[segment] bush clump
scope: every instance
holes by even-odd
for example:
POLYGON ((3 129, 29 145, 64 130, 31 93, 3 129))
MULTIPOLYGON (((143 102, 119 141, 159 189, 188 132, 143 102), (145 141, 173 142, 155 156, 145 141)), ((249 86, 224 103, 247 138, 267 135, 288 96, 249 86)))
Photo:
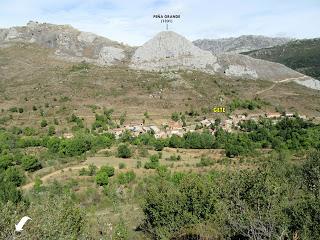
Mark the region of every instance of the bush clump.
POLYGON ((155 155, 151 155, 149 158, 149 162, 146 162, 144 168, 147 169, 156 169, 159 165, 159 155, 157 154, 153 154, 155 155))
POLYGON ((113 176, 114 174, 114 168, 110 166, 102 166, 96 174, 96 183, 101 186, 108 185, 109 181, 109 177, 113 176))
POLYGON ((125 158, 130 158, 132 156, 132 152, 128 145, 126 144, 122 144, 118 146, 117 153, 118 157, 125 158))
POLYGON ((119 185, 120 184, 127 184, 131 182, 136 178, 136 174, 132 171, 131 171, 124 173, 120 173, 117 178, 118 178, 119 185))
POLYGON ((26 155, 28 156, 24 156, 21 161, 22 162, 22 166, 24 169, 24 170, 28 171, 33 172, 42 168, 42 166, 38 159, 34 156, 30 156, 26 155))
POLYGON ((197 167, 203 167, 210 166, 214 164, 213 160, 209 157, 202 156, 199 163, 196 164, 197 167))
POLYGON ((180 161, 181 160, 181 156, 179 155, 174 155, 176 154, 172 155, 168 158, 165 159, 168 161, 180 161))

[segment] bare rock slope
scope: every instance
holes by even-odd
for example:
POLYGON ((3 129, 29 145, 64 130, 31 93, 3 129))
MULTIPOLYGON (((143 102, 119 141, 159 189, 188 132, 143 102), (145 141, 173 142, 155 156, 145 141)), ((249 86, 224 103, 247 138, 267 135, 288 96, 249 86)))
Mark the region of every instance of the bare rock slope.
POLYGON ((118 65, 128 66, 134 69, 150 71, 177 70, 197 70, 212 74, 219 74, 227 76, 231 78, 258 79, 273 81, 294 81, 308 87, 314 88, 318 88, 318 85, 313 83, 313 79, 280 64, 252 58, 248 56, 233 53, 223 54, 213 54, 209 51, 202 50, 181 35, 171 31, 160 32, 153 38, 140 47, 136 49, 96 35, 92 33, 82 32, 75 29, 68 25, 57 25, 44 23, 30 22, 26 26, 18 27, 14 27, 7 29, 0 29, 0 47, 6 47, 16 42, 34 43, 54 50, 54 57, 62 59, 66 61, 85 61, 103 66, 118 65))
POLYGON ((293 39, 287 38, 273 38, 264 36, 250 35, 245 35, 235 38, 210 39, 200 39, 193 42, 197 46, 202 49, 212 52, 213 54, 230 53, 238 53, 250 51, 265 48, 271 47, 284 44, 292 40, 293 39))
POLYGON ((291 79, 300 78, 304 76, 304 75, 293 70, 281 64, 262 60, 255 59, 250 57, 238 54, 233 54, 230 53, 226 54, 222 54, 218 55, 218 61, 224 70, 224 74, 230 77, 235 77, 244 78, 242 77, 253 79, 258 79, 276 81, 283 81, 287 79, 291 79))
POLYGON ((297 79, 305 78, 304 75, 280 64, 256 59, 246 56, 238 54, 230 54, 232 53, 215 55, 208 51, 203 50, 193 45, 190 41, 176 33, 169 31, 165 32, 161 32, 136 50, 131 60, 130 68, 152 71, 187 69, 193 69, 206 72, 213 74, 222 74, 231 77, 268 80, 273 81, 284 81, 288 80, 293 81, 297 79))
POLYGON ((8 29, 0 29, 0 46, 5 47, 15 42, 20 42, 35 43, 45 47, 55 49, 54 56, 70 61, 85 61, 101 65, 110 65, 119 63, 125 59, 127 47, 116 42, 103 37, 98 36, 92 33, 82 32, 68 25, 57 25, 30 21, 26 26, 18 27, 12 27, 8 29))
POLYGON ((136 50, 132 58, 131 67, 136 69, 153 70, 160 70, 195 69, 199 69, 213 73, 218 71, 219 67, 217 63, 217 58, 209 52, 200 49, 192 44, 192 43, 182 36, 172 31, 165 31, 159 33, 153 38, 147 42, 141 47, 136 50))

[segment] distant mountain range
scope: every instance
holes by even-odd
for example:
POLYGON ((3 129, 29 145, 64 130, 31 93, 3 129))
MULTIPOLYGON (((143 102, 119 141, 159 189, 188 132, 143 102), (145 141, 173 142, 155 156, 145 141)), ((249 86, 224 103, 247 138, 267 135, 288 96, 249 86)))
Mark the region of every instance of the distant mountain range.
POLYGON ((6 48, 20 42, 33 44, 53 50, 53 57, 69 62, 79 62, 83 61, 102 66, 121 66, 137 70, 153 71, 190 70, 195 70, 215 75, 223 76, 228 78, 245 79, 264 80, 276 82, 293 81, 303 85, 307 81, 307 86, 316 89, 320 89, 318 82, 313 79, 287 67, 281 64, 254 58, 250 56, 246 56, 238 53, 244 51, 287 43, 291 39, 279 38, 271 38, 260 36, 243 36, 238 38, 214 40, 199 40, 193 43, 177 33, 170 31, 160 32, 140 47, 136 48, 128 46, 94 34, 80 31, 68 25, 58 25, 34 22, 30 21, 26 26, 17 27, 13 27, 6 29, 0 29, 0 48, 6 48), (203 49, 207 46, 211 49, 203 49))
MULTIPOLYGON (((225 52, 227 53, 214 54, 209 51, 201 49, 188 40, 184 37, 172 31, 165 31, 159 33, 140 47, 136 49, 131 59, 130 67, 135 69, 151 71, 174 70, 196 70, 216 75, 226 76, 230 78, 265 80, 277 82, 281 82, 294 81, 302 85, 306 81, 313 83, 314 80, 281 64, 254 58, 240 54, 225 52)), ((320 87, 315 83, 315 86, 308 84, 309 87, 317 89, 320 87)))
POLYGON ((320 78, 320 37, 315 39, 309 39, 292 41, 282 45, 269 48, 265 48, 244 53, 243 54, 259 59, 276 62, 283 64, 295 70, 307 75, 315 78, 319 80, 320 78))
POLYGON ((263 36, 253 35, 244 35, 239 37, 233 38, 211 39, 200 39, 192 42, 201 49, 209 51, 214 54, 229 53, 238 53, 250 51, 259 49, 263 48, 267 48, 287 43, 293 40, 289 38, 275 38, 263 36))
POLYGON ((65 114, 74 113, 90 122, 94 117, 94 109, 113 108, 118 117, 126 113, 131 122, 139 122, 144 118, 146 111, 155 121, 164 122, 174 112, 196 111, 201 112, 211 111, 212 106, 225 106, 235 99, 249 99, 259 98, 270 104, 262 111, 271 112, 280 107, 290 112, 297 112, 316 117, 320 116, 320 93, 314 89, 320 89, 320 82, 279 63, 258 59, 238 53, 229 53, 213 54, 196 46, 190 41, 177 33, 170 31, 160 32, 139 47, 131 47, 94 34, 80 31, 68 25, 57 25, 46 23, 29 22, 26 26, 12 27, 0 30, 0 107, 6 109, 21 107, 25 110, 24 114, 18 114, 11 126, 24 126, 24 122, 30 126, 37 126, 43 118, 41 111, 45 107, 48 119, 58 118, 61 127, 69 124, 65 114), (33 111, 35 105, 39 111, 33 111), (49 102, 50 108, 46 107, 49 102))

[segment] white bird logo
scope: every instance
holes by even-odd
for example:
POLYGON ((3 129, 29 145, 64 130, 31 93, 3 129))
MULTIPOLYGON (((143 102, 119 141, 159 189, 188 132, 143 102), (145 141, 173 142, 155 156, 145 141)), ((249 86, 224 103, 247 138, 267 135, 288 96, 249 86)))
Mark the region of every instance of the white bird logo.
POLYGON ((28 220, 32 220, 30 217, 26 216, 24 216, 19 222, 19 223, 15 225, 16 232, 21 232, 23 229, 23 227, 28 220))

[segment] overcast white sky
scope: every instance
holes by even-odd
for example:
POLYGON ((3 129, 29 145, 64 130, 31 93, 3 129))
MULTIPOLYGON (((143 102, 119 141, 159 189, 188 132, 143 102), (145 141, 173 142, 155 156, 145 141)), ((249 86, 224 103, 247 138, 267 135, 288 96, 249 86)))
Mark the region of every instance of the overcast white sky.
POLYGON ((73 0, 0 0, 0 28, 13 26, 24 25, 30 20, 60 24, 69 24, 83 31, 93 32, 115 40, 133 45, 141 45, 159 31, 165 30, 165 25, 152 18, 153 14, 181 14, 182 18, 171 25, 170 29, 179 33, 191 40, 202 38, 220 38, 248 34, 302 38, 320 37, 320 0, 190 0, 73 0))

